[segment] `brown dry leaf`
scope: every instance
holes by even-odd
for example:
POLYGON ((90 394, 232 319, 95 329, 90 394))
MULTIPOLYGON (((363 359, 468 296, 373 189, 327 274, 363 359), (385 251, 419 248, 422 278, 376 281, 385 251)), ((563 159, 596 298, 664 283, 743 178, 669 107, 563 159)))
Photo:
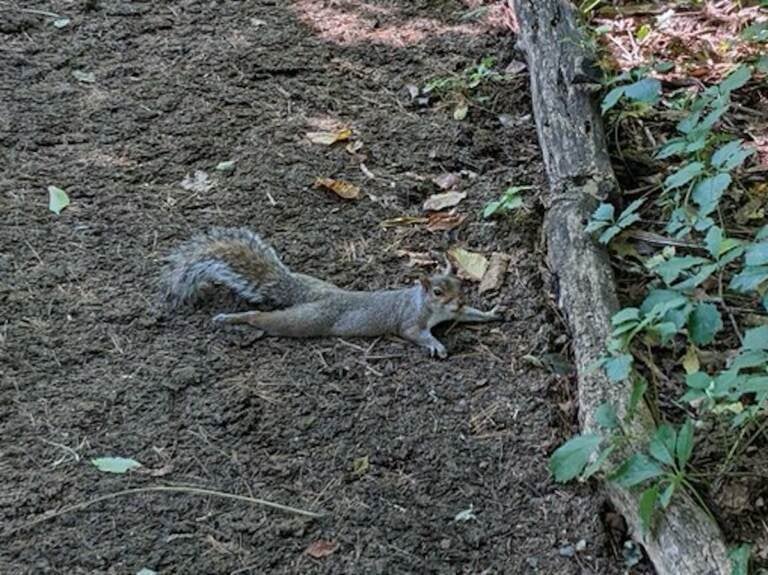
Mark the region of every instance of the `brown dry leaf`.
POLYGON ((410 267, 427 267, 435 265, 436 262, 429 252, 413 252, 406 250, 399 250, 396 252, 399 257, 408 257, 409 261, 406 265, 410 267))
POLYGON ((448 256, 457 269, 459 277, 473 281, 480 282, 488 269, 489 264, 487 258, 481 254, 469 251, 462 248, 453 248, 448 251, 448 256))
POLYGON ((458 192, 452 191, 439 194, 432 195, 423 203, 423 211, 436 211, 455 206, 468 196, 466 192, 458 192))
POLYGON ((347 128, 339 130, 332 131, 307 132, 304 136, 313 143, 329 146, 337 142, 349 140, 353 132, 347 128))
POLYGON ((348 182, 341 180, 337 180, 329 178, 318 178, 315 182, 315 187, 320 188, 324 188, 332 191, 344 199, 358 199, 360 192, 360 188, 348 182))
POLYGON ((381 222, 381 225, 386 228, 388 227, 405 226, 427 223, 429 221, 428 218, 419 216, 397 216, 399 217, 390 218, 381 222))
POLYGON ((507 254, 496 252, 491 255, 488 268, 482 279, 479 289, 479 293, 498 290, 503 283, 505 275, 507 271, 511 257, 507 254))
POLYGON ((452 230, 460 226, 465 220, 467 216, 462 214, 445 213, 441 212, 437 212, 429 214, 426 229, 431 232, 446 230, 452 230))
POLYGON ((338 542, 320 539, 312 543, 306 548, 305 553, 311 557, 318 559, 328 556, 335 552, 339 546, 338 542))
POLYGON ((454 187, 460 183, 461 179, 461 175, 458 173, 447 173, 433 178, 430 180, 442 190, 447 190, 454 187))

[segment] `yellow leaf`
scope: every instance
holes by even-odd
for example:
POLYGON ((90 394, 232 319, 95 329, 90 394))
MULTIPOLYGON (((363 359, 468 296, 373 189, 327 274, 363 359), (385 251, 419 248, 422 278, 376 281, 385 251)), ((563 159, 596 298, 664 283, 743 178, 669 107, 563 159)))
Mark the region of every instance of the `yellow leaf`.
POLYGON ((481 254, 458 248, 454 248, 448 251, 448 256, 456 267, 459 276, 474 281, 480 282, 488 269, 489 264, 487 258, 481 254))
POLYGON ((360 188, 348 182, 341 180, 337 180, 329 178, 318 178, 315 182, 315 187, 320 188, 324 188, 332 191, 344 199, 357 199, 360 193, 360 188))
POLYGON ((700 369, 700 363, 698 355, 695 347, 691 345, 688 348, 686 353, 682 359, 682 364, 687 374, 697 373, 700 369))
POLYGON ((347 141, 351 136, 353 132, 349 129, 346 128, 338 131, 329 131, 309 132, 305 135, 312 143, 330 146, 335 143, 341 141, 347 141))
POLYGON ((468 107, 467 102, 463 101, 458 104, 454 110, 453 117, 455 120, 460 121, 465 119, 467 115, 468 111, 468 107))
POLYGON ((369 458, 367 455, 359 458, 356 458, 353 462, 353 471, 354 475, 360 477, 364 475, 369 470, 370 466, 369 462, 369 458))

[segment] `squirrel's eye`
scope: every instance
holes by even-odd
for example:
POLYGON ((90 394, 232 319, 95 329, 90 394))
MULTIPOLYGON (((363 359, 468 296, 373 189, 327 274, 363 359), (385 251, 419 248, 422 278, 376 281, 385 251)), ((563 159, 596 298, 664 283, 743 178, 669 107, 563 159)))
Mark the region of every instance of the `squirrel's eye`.
POLYGON ((438 297, 442 296, 443 295, 443 291, 441 288, 437 287, 436 287, 434 288, 433 289, 433 294, 438 297))

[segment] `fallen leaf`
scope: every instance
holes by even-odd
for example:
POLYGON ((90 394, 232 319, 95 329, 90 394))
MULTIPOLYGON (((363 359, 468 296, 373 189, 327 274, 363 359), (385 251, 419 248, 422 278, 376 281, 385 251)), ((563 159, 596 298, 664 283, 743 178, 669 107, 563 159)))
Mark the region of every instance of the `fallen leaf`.
POLYGON ((318 559, 328 556, 335 552, 339 546, 336 542, 328 540, 324 540, 320 539, 312 543, 306 548, 305 553, 306 554, 313 558, 318 559))
POLYGON ((104 457, 102 458, 96 458, 91 460, 91 463, 97 467, 100 471, 119 474, 125 473, 127 471, 141 466, 141 464, 133 459, 120 457, 104 457))
POLYGON ((355 476, 360 477, 366 474, 370 467, 369 458, 367 455, 354 460, 352 465, 352 469, 355 476))
POLYGON ((415 216, 399 216, 392 218, 388 219, 381 222, 381 225, 386 228, 388 227, 405 226, 427 223, 429 221, 427 217, 415 216))
POLYGON ((345 147, 346 151, 351 154, 355 154, 364 146, 363 142, 359 140, 352 141, 354 142, 349 142, 345 147))
POLYGON ((187 174, 180 184, 183 189, 197 193, 205 193, 214 187, 214 183, 210 181, 208 174, 201 170, 196 170, 193 175, 187 174))
POLYGON ((329 178, 318 178, 315 182, 315 187, 320 188, 324 188, 332 191, 342 198, 347 199, 357 199, 360 193, 360 188, 348 182, 341 180, 337 180, 329 178))
POLYGON ((96 80, 94 72, 86 72, 79 70, 73 70, 72 75, 79 81, 85 83, 94 83, 96 80))
POLYGON ((55 186, 48 186, 49 198, 49 210, 55 214, 59 215, 63 209, 70 205, 70 199, 65 191, 55 186))
POLYGON ((312 143, 330 146, 335 143, 341 141, 347 141, 351 136, 353 132, 349 129, 345 128, 337 131, 329 131, 309 132, 305 134, 305 137, 309 139, 312 143))
POLYGON ((412 100, 417 98, 418 97, 420 92, 419 88, 416 85, 410 84, 405 86, 412 100))
POLYGON ((446 230, 452 230, 460 226, 466 220, 466 215, 460 214, 455 214, 439 212, 429 214, 426 229, 431 232, 446 230))
POLYGON ((64 18, 59 18, 53 21, 53 26, 59 29, 63 28, 67 26, 71 23, 70 19, 66 17, 62 17, 64 18))
POLYGON ((468 113, 468 104, 464 101, 460 102, 454 110, 453 117, 455 120, 460 121, 465 119, 468 113))
POLYGON ((432 178, 431 181, 441 189, 444 190, 448 190, 454 187, 460 183, 461 179, 461 175, 458 173, 448 173, 432 178))
POLYGON ((682 364, 687 374, 691 374, 700 371, 700 361, 696 349, 693 345, 690 345, 687 350, 686 354, 682 357, 682 364))
POLYGON ((488 269, 489 264, 487 258, 481 254, 468 251, 462 248, 453 248, 448 251, 448 256, 457 269, 459 277, 470 280, 480 282, 488 269))
POLYGON ((221 172, 228 173, 234 171, 235 165, 235 160, 227 160, 229 161, 224 161, 217 164, 215 168, 216 170, 221 172))
POLYGON ((474 512, 472 504, 468 509, 461 511, 455 515, 454 520, 456 522, 465 522, 477 518, 474 512))
POLYGON ((513 76, 518 74, 524 71, 527 67, 526 63, 518 60, 512 60, 507 66, 504 71, 504 74, 508 76, 513 76))
POLYGON ((401 257, 408 257, 409 261, 406 265, 410 267, 429 267, 435 265, 436 262, 429 252, 413 252, 406 250, 397 250, 397 255, 401 257))
POLYGON ((451 191, 433 195, 426 200, 423 205, 423 211, 436 211, 455 206, 468 196, 466 192, 461 192, 451 191))
POLYGON ((507 254, 495 252, 491 256, 488 268, 486 272, 483 276, 479 288, 479 293, 498 290, 503 283, 509 264, 511 257, 507 254))

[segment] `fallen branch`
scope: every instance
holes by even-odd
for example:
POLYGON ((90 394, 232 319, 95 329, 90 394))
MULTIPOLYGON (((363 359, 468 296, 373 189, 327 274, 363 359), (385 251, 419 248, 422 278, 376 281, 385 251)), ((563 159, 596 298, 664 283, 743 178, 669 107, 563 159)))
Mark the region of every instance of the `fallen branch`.
MULTIPOLYGON (((512 0, 519 29, 519 44, 527 56, 533 104, 539 140, 549 181, 549 194, 544 200, 547 210, 545 225, 550 268, 558 282, 558 301, 569 323, 578 373, 580 421, 583 433, 599 432, 594 416, 596 407, 605 402, 612 403, 620 417, 625 414, 630 393, 630 384, 611 384, 600 370, 589 370, 590 366, 604 354, 611 331, 610 318, 619 308, 608 256, 585 232, 585 224, 601 199, 619 195, 619 190, 607 151, 601 119, 591 96, 595 81, 588 39, 580 30, 572 6, 564 0, 512 0)), ((720 529, 706 512, 684 495, 677 496, 661 518, 652 534, 643 534, 638 511, 638 490, 622 488, 609 482, 605 487, 609 499, 627 521, 633 537, 642 544, 659 574, 691 575, 732 573, 720 529)), ((656 426, 646 405, 641 405, 633 421, 635 437, 649 437, 656 426)))

